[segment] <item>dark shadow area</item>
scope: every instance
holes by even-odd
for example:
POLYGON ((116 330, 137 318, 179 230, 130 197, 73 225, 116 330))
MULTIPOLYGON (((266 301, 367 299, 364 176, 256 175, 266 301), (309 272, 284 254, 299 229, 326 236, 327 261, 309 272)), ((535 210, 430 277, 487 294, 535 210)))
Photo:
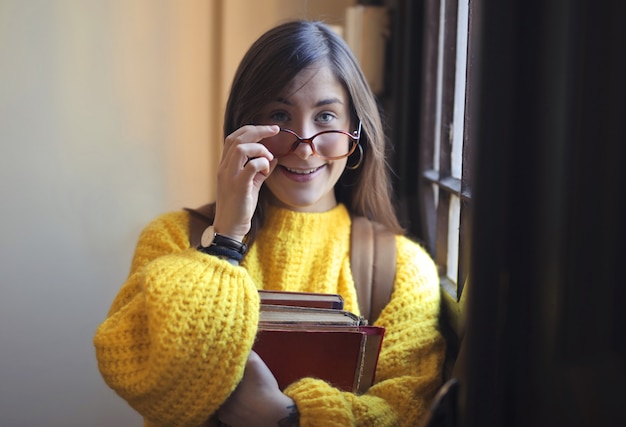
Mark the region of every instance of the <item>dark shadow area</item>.
POLYGON ((472 287, 468 298, 467 349, 467 369, 459 382, 460 426, 586 426, 591 427, 625 425, 626 331, 624 266, 626 179, 624 159, 626 104, 626 49, 625 2, 569 0, 552 1, 484 0, 476 2, 479 33, 472 39, 480 61, 475 66, 475 151, 472 287))

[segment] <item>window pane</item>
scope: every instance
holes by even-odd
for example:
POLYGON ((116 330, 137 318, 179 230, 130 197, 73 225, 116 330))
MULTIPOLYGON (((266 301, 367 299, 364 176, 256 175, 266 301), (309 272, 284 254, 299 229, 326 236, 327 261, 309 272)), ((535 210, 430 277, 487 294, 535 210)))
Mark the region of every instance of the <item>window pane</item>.
POLYGON ((462 179, 462 166, 464 131, 465 103, 466 72, 467 68, 467 54, 469 14, 469 0, 459 0, 458 7, 456 50, 455 92, 453 118, 453 131, 451 158, 451 175, 455 178, 462 179))
POLYGON ((448 220, 448 233, 447 272, 446 274, 449 280, 456 284, 458 280, 459 244, 460 216, 460 198, 451 194, 450 199, 449 213, 448 220))

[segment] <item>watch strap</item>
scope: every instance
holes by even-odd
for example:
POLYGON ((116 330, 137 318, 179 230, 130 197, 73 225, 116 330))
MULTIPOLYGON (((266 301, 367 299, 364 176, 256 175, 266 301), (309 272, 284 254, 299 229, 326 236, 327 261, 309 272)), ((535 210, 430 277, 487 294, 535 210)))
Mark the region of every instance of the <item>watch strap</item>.
POLYGON ((237 251, 227 247, 221 246, 214 244, 207 247, 202 246, 198 246, 197 250, 206 254, 221 257, 226 257, 240 262, 243 258, 243 254, 237 251))
POLYGON ((236 240, 224 235, 215 232, 212 244, 220 247, 224 247, 236 251, 242 255, 242 256, 246 254, 247 250, 247 245, 244 243, 236 240))

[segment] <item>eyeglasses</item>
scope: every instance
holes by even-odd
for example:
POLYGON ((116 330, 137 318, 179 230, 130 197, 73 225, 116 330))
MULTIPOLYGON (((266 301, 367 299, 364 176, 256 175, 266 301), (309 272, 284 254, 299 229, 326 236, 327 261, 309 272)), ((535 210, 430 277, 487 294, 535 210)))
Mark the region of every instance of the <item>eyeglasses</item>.
POLYGON ((301 143, 308 144, 314 155, 324 160, 338 160, 346 157, 353 153, 359 141, 361 132, 361 122, 359 122, 357 130, 351 133, 345 131, 335 130, 328 130, 320 132, 309 138, 304 138, 300 136, 295 132, 289 129, 281 128, 278 135, 262 140, 261 143, 267 147, 274 156, 278 157, 282 157, 294 152, 301 143), (290 138, 295 136, 295 142, 290 138))

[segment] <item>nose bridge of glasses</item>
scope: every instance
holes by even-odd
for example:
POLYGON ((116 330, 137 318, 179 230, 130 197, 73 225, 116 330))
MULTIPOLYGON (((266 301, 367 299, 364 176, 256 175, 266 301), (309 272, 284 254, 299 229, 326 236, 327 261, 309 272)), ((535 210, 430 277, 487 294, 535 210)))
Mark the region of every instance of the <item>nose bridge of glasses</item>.
POLYGON ((298 149, 303 144, 308 146, 312 154, 315 151, 311 140, 306 138, 303 138, 293 130, 282 128, 280 130, 284 136, 282 140, 283 148, 285 150, 284 154, 292 153, 303 149, 298 149))

